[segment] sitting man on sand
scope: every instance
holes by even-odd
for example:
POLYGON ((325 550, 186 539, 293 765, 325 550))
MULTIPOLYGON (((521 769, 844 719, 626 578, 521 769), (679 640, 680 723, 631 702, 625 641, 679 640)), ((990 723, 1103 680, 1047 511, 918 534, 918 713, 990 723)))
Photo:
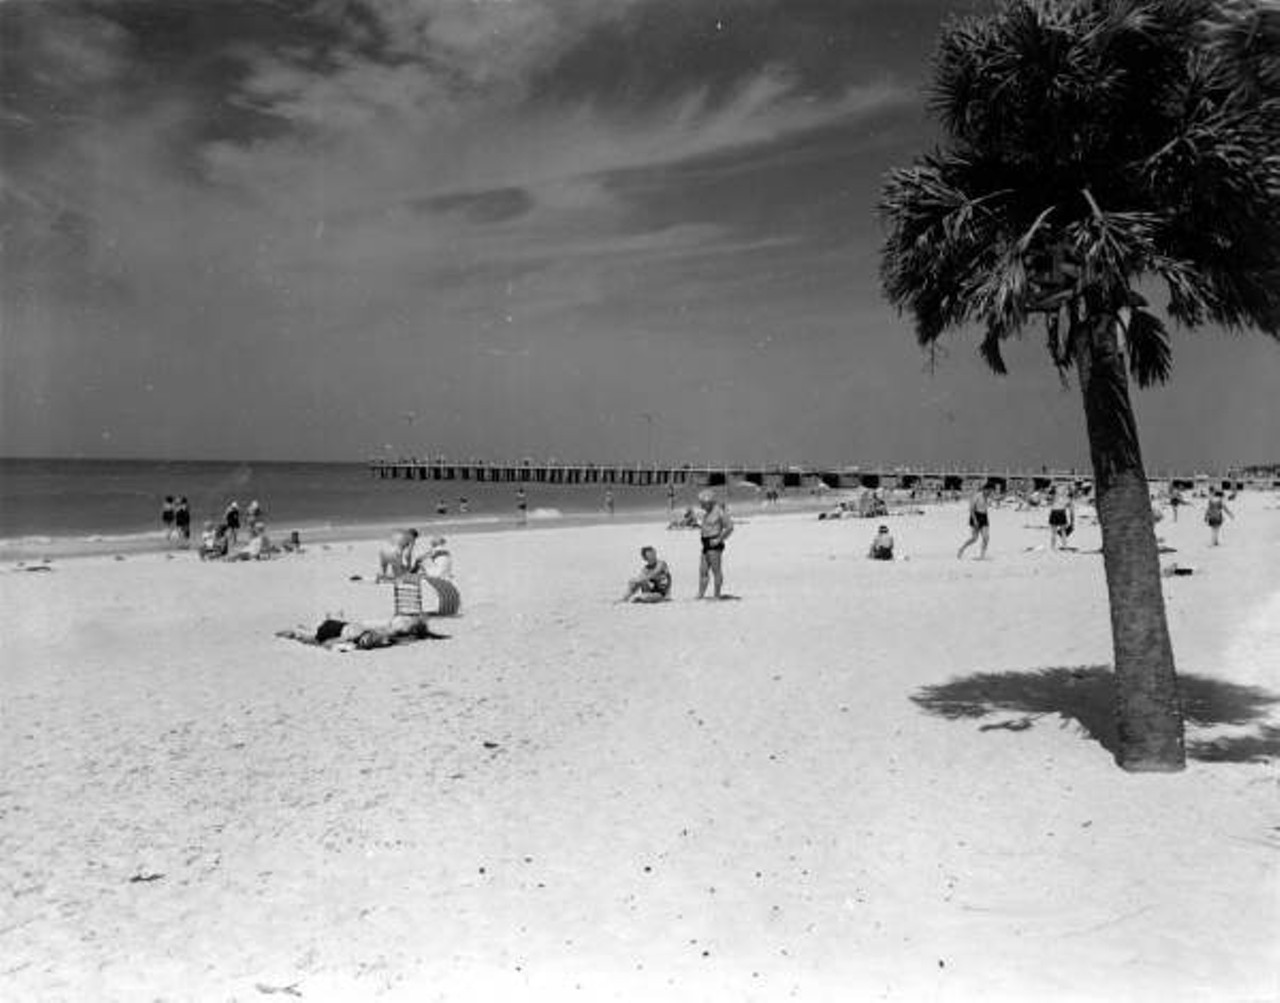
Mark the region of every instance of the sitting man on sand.
POLYGON ((276 636, 339 651, 360 650, 387 647, 408 639, 440 639, 445 636, 431 632, 426 615, 398 614, 385 621, 348 621, 327 617, 313 629, 290 629, 277 632, 276 636))
POLYGON ((877 534, 873 539, 868 552, 868 558, 875 560, 892 561, 894 557, 894 540, 887 525, 879 525, 877 534))
POLYGON ((418 536, 418 530, 410 528, 398 531, 391 536, 388 546, 380 551, 378 580, 383 581, 393 579, 409 573, 414 567, 413 552, 418 536))
POLYGON ((200 560, 218 559, 223 558, 227 555, 229 547, 229 541, 225 524, 217 524, 212 519, 205 523, 198 552, 200 560))
POLYGON ((640 551, 644 564, 639 574, 628 582, 626 594, 617 601, 622 602, 630 601, 650 603, 667 601, 670 597, 672 579, 667 563, 658 557, 656 549, 651 546, 645 546, 640 551))

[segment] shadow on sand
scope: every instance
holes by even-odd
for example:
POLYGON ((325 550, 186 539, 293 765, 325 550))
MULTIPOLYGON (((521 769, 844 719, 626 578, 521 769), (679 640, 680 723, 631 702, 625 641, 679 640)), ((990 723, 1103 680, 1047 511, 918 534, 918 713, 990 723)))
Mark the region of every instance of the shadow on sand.
MULTIPOLYGON (((1054 714, 1078 723, 1085 733, 1115 755, 1119 745, 1114 717, 1115 689, 1113 672, 1105 665, 1049 668, 1024 672, 979 673, 922 689, 910 698, 928 713, 950 719, 981 718, 997 712, 1020 713, 1025 717, 982 725, 979 730, 1027 730, 1039 716, 1054 714)), ((1250 762, 1280 756, 1280 726, 1259 722, 1273 706, 1280 704, 1280 696, 1258 688, 1190 674, 1178 674, 1187 729, 1257 724, 1252 732, 1199 740, 1187 736, 1187 757, 1205 762, 1250 762)))

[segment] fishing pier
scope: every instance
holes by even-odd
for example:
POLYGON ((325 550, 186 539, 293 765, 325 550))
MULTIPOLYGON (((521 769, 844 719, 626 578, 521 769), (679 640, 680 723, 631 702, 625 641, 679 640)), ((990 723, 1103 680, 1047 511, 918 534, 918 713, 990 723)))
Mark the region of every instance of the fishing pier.
MULTIPOLYGON (((1074 471, 1025 471, 970 469, 815 467, 768 465, 735 465, 727 466, 607 465, 522 461, 517 463, 377 458, 369 460, 371 476, 380 479, 520 484, 593 485, 640 487, 671 486, 715 487, 747 484, 760 488, 803 489, 877 489, 962 491, 988 483, 1000 490, 1045 489, 1057 483, 1088 485, 1091 479, 1074 471)), ((1150 477, 1152 483, 1166 484, 1171 478, 1188 488, 1220 481, 1224 487, 1243 486, 1238 478, 1201 475, 1183 477, 1168 474, 1150 477)))

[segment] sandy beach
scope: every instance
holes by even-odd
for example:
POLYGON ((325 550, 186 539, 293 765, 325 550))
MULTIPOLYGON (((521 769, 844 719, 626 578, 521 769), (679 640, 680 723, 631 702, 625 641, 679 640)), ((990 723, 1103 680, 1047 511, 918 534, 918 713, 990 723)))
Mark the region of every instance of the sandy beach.
POLYGON ((6 618, 0 698, 0 861, 7 901, 0 933, 0 997, 11 1000, 957 1000, 1260 1001, 1280 998, 1277 757, 1280 752, 1280 510, 1273 495, 1240 496, 1218 549, 1194 509, 1157 528, 1191 576, 1165 579, 1170 621, 1188 708, 1191 763, 1183 775, 1126 775, 1107 752, 1109 623, 1096 526, 1082 519, 1078 553, 1049 553, 1043 511, 996 510, 990 561, 955 560, 966 529, 959 504, 891 520, 903 561, 866 561, 872 521, 819 522, 811 514, 743 519, 725 557, 730 602, 696 602, 697 536, 634 523, 454 537, 463 616, 433 622, 449 639, 339 655, 274 637, 274 631, 332 615, 387 616, 392 598, 374 583, 376 541, 335 542, 267 563, 201 564, 192 554, 62 559, 40 574, 6 564, 0 576, 6 618), (612 603, 650 541, 671 561, 677 601, 647 608, 612 603))

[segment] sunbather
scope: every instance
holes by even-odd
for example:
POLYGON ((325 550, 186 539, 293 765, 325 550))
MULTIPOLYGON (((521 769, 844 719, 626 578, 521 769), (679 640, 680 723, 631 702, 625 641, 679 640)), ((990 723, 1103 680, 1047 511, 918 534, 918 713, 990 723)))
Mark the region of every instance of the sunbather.
POLYGON ((444 638, 430 630, 426 616, 399 614, 387 620, 371 621, 347 621, 328 617, 311 630, 296 628, 277 632, 276 636, 335 650, 370 649, 390 646, 407 639, 444 638))

